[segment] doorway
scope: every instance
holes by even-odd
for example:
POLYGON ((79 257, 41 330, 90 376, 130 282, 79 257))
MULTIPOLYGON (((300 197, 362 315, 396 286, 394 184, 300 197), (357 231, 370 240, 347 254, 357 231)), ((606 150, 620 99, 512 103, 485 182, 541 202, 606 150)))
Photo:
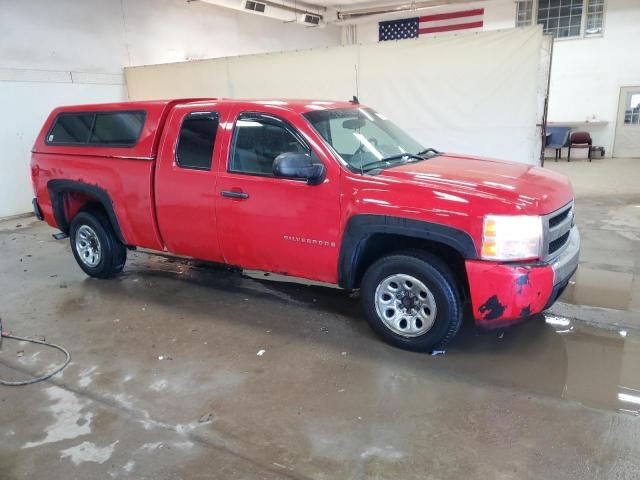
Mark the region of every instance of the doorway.
POLYGON ((640 86, 635 87, 621 87, 620 92, 613 153, 614 157, 629 158, 640 157, 640 86))

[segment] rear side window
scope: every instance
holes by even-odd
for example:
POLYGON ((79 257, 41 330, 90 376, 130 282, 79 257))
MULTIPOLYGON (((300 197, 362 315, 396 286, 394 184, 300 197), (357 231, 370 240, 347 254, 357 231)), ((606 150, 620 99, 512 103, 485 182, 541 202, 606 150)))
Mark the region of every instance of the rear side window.
POLYGON ((192 112, 185 117, 181 126, 176 153, 176 162, 180 167, 184 168, 200 170, 210 170, 215 142, 219 121, 219 115, 215 112, 192 112))
POLYGON ((46 145, 83 145, 121 147, 132 147, 137 143, 145 121, 145 111, 115 111, 113 112, 65 112, 58 115, 46 138, 46 145))

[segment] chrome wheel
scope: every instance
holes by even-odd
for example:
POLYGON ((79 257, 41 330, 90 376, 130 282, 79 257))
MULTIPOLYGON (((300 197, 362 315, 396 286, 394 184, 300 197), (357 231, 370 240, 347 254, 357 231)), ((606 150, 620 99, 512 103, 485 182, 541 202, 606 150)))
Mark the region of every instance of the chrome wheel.
POLYGON ((79 257, 84 264, 93 268, 99 264, 101 259, 101 245, 97 235, 93 229, 87 225, 81 225, 76 232, 75 247, 79 257))
POLYGON ((415 337, 423 334, 430 330, 434 323, 437 312, 435 299, 432 293, 423 282, 412 276, 404 274, 395 274, 386 278, 379 283, 375 292, 375 305, 378 316, 389 329, 395 333, 404 337, 415 337))

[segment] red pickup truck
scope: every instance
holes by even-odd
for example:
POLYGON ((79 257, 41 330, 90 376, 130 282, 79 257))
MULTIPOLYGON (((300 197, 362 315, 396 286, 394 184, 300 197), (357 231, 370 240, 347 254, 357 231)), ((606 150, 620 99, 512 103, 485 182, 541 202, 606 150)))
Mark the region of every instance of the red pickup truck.
POLYGON ((574 221, 572 186, 565 177, 537 167, 439 152, 411 138, 383 115, 354 101, 186 99, 55 108, 46 121, 33 147, 32 170, 35 215, 68 236, 78 265, 89 275, 103 279, 118 274, 125 265, 127 249, 139 247, 245 268, 267 271, 336 284, 347 290, 359 289, 364 312, 372 328, 392 345, 423 352, 448 343, 457 333, 467 304, 478 326, 488 330, 521 321, 549 307, 562 292, 577 266, 580 240, 574 221))

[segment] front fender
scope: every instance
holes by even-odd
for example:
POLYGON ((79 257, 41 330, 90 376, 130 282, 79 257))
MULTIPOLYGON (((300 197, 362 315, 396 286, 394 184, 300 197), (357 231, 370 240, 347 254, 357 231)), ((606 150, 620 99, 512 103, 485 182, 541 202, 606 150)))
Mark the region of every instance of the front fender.
POLYGON ((471 236, 464 231, 444 225, 430 222, 406 218, 381 215, 361 214, 352 216, 348 221, 343 235, 339 259, 338 276, 339 285, 347 290, 355 288, 357 281, 358 262, 369 238, 375 234, 391 234, 426 240, 446 245, 460 253, 464 259, 477 259, 477 251, 471 236))

